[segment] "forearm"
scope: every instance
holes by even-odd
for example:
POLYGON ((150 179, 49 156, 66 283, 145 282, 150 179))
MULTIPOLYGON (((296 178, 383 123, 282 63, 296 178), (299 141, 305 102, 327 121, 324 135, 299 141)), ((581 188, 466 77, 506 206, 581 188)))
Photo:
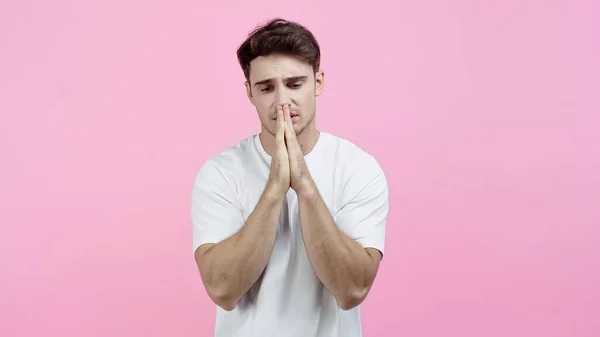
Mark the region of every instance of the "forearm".
POLYGON ((205 274, 203 279, 210 296, 213 300, 226 309, 231 310, 242 296, 258 279, 266 266, 273 248, 277 231, 283 197, 272 193, 268 187, 261 196, 249 218, 240 231, 210 248, 205 254, 203 261, 205 274))
POLYGON ((310 261, 317 276, 336 298, 341 308, 347 310, 357 305, 364 300, 370 288, 377 268, 373 261, 373 257, 357 242, 338 229, 330 212, 316 188, 311 188, 305 192, 298 194, 301 228, 306 250, 310 261))

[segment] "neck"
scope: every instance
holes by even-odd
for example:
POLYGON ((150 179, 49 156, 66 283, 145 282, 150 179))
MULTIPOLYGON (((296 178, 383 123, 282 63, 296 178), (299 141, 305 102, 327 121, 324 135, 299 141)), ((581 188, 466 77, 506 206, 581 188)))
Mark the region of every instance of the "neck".
MULTIPOLYGON (((306 127, 297 137, 298 142, 301 148, 304 156, 312 151, 316 144, 320 136, 320 132, 313 124, 306 127)), ((275 146, 275 137, 265 130, 263 129, 259 135, 260 140, 264 150, 270 155, 274 152, 275 146)))

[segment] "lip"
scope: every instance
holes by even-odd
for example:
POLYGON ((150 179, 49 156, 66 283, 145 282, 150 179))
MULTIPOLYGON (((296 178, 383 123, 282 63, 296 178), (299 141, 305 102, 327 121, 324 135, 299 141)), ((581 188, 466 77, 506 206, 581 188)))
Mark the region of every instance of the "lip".
MULTIPOLYGON (((292 119, 296 119, 301 116, 298 115, 300 114, 295 113, 291 113, 290 116, 292 119)), ((271 118, 273 119, 271 120, 275 121, 277 118, 276 116, 271 118)))

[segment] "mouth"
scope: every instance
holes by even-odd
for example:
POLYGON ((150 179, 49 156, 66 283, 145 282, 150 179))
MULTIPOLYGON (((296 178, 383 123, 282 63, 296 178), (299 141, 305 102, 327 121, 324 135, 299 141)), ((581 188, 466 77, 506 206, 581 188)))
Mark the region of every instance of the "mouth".
MULTIPOLYGON (((297 119, 295 118, 299 117, 299 114, 295 113, 290 113, 290 117, 293 119, 297 119)), ((276 115, 275 117, 272 117, 273 122, 274 121, 278 120, 277 119, 276 115)))

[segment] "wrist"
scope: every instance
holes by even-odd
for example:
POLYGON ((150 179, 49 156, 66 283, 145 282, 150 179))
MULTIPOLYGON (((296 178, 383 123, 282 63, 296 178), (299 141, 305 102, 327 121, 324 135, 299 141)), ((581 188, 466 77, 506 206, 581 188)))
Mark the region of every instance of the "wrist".
POLYGON ((299 198, 310 199, 315 197, 320 194, 316 185, 312 179, 308 178, 307 177, 300 185, 299 183, 299 188, 296 189, 296 193, 299 198))
POLYGON ((277 184, 270 181, 268 181, 266 186, 264 192, 265 197, 273 201, 279 201, 283 199, 283 198, 286 194, 288 189, 283 188, 277 184))

